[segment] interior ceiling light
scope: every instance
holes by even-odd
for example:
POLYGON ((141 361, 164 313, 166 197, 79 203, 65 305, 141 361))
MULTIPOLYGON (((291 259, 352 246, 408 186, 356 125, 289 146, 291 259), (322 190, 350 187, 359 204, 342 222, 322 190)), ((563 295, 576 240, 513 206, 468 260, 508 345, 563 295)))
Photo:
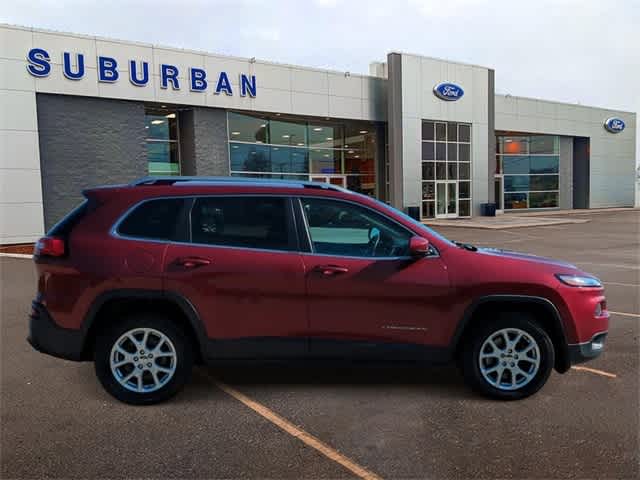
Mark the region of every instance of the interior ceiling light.
POLYGON ((283 135, 282 134, 282 138, 288 139, 289 137, 290 139, 290 135, 285 135, 287 134, 283 135))
POLYGON ((321 127, 316 127, 312 129, 315 131, 320 132, 324 129, 321 127))
POLYGON ((152 120, 151 123, 152 125, 156 125, 165 123, 165 121, 163 120, 152 120))
POLYGON ((174 113, 170 113, 165 116, 165 118, 169 118, 172 119, 176 118, 176 114, 174 113))
POLYGON ((232 133, 231 131, 232 135, 240 135, 240 132, 237 131, 233 131, 232 133))
POLYGON ((366 134, 369 132, 366 130, 362 130, 358 132, 361 134, 366 134))
POLYGON ((333 137, 326 137, 326 140, 330 141, 333 140, 333 137))

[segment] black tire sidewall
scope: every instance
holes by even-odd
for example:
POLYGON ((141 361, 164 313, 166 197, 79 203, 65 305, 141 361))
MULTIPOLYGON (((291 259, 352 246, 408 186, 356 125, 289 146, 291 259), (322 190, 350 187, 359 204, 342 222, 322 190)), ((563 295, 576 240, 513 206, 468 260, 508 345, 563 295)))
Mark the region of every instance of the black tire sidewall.
POLYGON ((548 379, 555 363, 555 353, 552 341, 546 333, 531 316, 519 313, 500 314, 497 319, 487 323, 475 331, 465 349, 463 360, 463 367, 465 378, 470 385, 477 391, 492 398, 504 400, 518 400, 532 395, 542 388, 548 379), (541 360, 537 374, 528 384, 517 390, 500 390, 486 381, 481 373, 478 359, 482 345, 489 336, 495 332, 505 328, 516 328, 524 331, 531 335, 537 343, 540 350, 541 360))
POLYGON ((182 330, 174 323, 164 316, 153 314, 136 314, 125 318, 121 321, 101 331, 96 338, 94 361, 96 375, 107 392, 122 402, 135 405, 148 405, 161 402, 170 398, 176 394, 190 378, 193 362, 193 355, 192 346, 182 330), (166 385, 156 391, 145 393, 139 393, 131 391, 120 385, 111 371, 110 364, 110 356, 112 347, 122 334, 136 328, 152 328, 161 332, 169 338, 176 349, 177 361, 176 370, 173 376, 166 385))

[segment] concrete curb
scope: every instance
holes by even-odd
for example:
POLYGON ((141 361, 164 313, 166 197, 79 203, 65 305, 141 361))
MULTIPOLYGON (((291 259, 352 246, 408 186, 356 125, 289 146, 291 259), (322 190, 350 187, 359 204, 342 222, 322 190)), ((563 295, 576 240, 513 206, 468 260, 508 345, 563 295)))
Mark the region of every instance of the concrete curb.
POLYGON ((28 254, 7 253, 0 253, 0 258, 9 258, 28 259, 32 259, 34 255, 28 254))
POLYGON ((494 230, 535 227, 540 227, 567 224, 580 224, 587 223, 591 220, 585 219, 544 219, 544 221, 541 219, 536 221, 508 224, 492 223, 480 223, 472 221, 458 220, 449 220, 422 222, 429 226, 449 227, 460 228, 472 228, 494 230))

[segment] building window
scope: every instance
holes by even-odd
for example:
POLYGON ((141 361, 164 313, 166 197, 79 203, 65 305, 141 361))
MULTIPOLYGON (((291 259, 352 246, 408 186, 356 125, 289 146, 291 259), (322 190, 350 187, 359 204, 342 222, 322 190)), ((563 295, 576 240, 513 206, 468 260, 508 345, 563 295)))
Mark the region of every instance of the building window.
POLYGON ((164 110, 154 110, 148 109, 145 113, 145 124, 146 146, 149 175, 180 175, 181 171, 180 166, 178 121, 176 112, 164 110))
POLYGON ((505 210, 551 208, 557 208, 559 204, 559 137, 545 135, 519 136, 497 135, 497 150, 497 175, 502 176, 503 192, 497 192, 503 195, 504 200, 503 205, 505 210))
POLYGON ((451 122, 423 121, 422 126, 422 218, 433 218, 437 215, 448 216, 471 216, 471 125, 467 124, 451 122))
POLYGON ((228 112, 228 122, 231 175, 299 180, 320 179, 372 196, 376 195, 376 135, 373 125, 365 122, 346 121, 340 122, 309 121, 297 118, 289 118, 279 115, 251 115, 228 112))

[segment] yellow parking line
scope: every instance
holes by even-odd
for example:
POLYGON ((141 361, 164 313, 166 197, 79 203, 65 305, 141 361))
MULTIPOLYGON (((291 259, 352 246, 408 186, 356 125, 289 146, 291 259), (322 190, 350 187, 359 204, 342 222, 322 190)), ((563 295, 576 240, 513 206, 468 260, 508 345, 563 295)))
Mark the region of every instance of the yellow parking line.
POLYGON ((617 375, 615 374, 587 367, 581 366, 572 366, 571 368, 575 370, 588 372, 607 377, 612 378, 617 378, 617 375))
POLYGON ((638 318, 640 318, 640 314, 633 313, 619 312, 609 310, 609 313, 612 314, 626 316, 638 318))
POLYGON ((216 386, 287 433, 313 448, 331 460, 339 464, 353 473, 360 478, 368 480, 381 480, 381 477, 363 467, 358 464, 307 432, 296 426, 284 418, 258 402, 253 400, 235 389, 212 378, 216 386))

